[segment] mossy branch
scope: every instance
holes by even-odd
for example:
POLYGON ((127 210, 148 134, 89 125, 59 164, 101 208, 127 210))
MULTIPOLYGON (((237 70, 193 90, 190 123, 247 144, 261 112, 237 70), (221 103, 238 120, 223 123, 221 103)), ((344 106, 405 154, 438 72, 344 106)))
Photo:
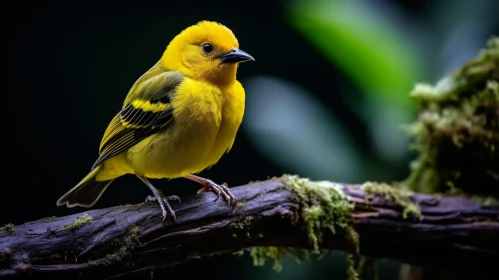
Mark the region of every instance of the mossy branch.
MULTIPOLYGON (((488 42, 488 47, 481 50, 479 54, 464 65, 438 81, 435 85, 419 84, 413 89, 410 95, 420 106, 419 114, 412 124, 407 127, 409 133, 413 138, 411 146, 417 153, 417 157, 411 164, 411 174, 403 184, 414 191, 428 193, 461 194, 470 196, 484 204, 499 204, 499 58, 499 37, 492 37, 488 42)), ((405 266, 402 279, 467 279, 476 277, 477 269, 470 275, 463 275, 461 271, 446 270, 444 274, 431 268, 411 267, 405 266)))
POLYGON ((412 171, 405 184, 415 191, 429 193, 455 193, 465 194, 491 202, 499 202, 499 37, 492 37, 488 43, 488 48, 481 50, 480 54, 455 71, 439 80, 435 85, 419 84, 414 88, 410 95, 421 107, 415 121, 407 127, 409 134, 414 138, 411 147, 418 155, 411 165, 412 171))
POLYGON ((107 277, 142 269, 169 266, 196 258, 221 253, 235 253, 248 248, 257 264, 262 264, 268 255, 280 260, 285 254, 297 249, 303 249, 320 254, 334 249, 377 258, 388 258, 418 265, 459 268, 487 268, 499 258, 499 208, 483 206, 472 200, 461 196, 436 197, 408 192, 381 184, 350 185, 323 181, 318 182, 287 175, 282 177, 231 188, 239 200, 236 206, 231 206, 211 193, 183 198, 183 203, 173 206, 177 214, 177 224, 162 223, 158 205, 154 202, 92 210, 84 213, 57 218, 51 217, 15 226, 10 225, 0 231, 0 276, 44 275, 53 276, 107 277))

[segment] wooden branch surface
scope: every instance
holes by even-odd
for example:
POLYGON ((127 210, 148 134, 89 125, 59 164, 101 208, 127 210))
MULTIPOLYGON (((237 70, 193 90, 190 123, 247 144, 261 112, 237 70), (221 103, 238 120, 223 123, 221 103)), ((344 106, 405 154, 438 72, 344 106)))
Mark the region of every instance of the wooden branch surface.
MULTIPOLYGON (((215 201, 216 195, 211 193, 183 198, 181 205, 171 204, 177 214, 177 224, 162 223, 158 205, 153 202, 86 211, 88 215, 78 214, 56 218, 50 221, 44 219, 15 226, 12 232, 5 228, 0 231, 0 277, 27 275, 107 277, 149 267, 164 267, 214 253, 234 252, 253 246, 279 246, 310 249, 310 243, 301 218, 301 204, 282 180, 273 179, 230 188, 239 201, 238 206, 229 206, 222 198, 215 201), (88 223, 73 223, 80 216, 80 220, 92 218, 88 223)), ((499 263, 499 208, 484 207, 468 198, 456 196, 438 198, 416 193, 413 198, 420 206, 423 216, 422 220, 411 217, 403 219, 402 209, 390 201, 377 196, 367 204, 363 190, 358 185, 343 185, 345 192, 355 204, 350 223, 359 235, 361 255, 379 258, 388 258, 411 264, 451 268, 457 270, 464 267, 481 269, 499 263)), ((323 249, 353 252, 356 247, 343 235, 324 231, 324 240, 319 246, 323 249)))

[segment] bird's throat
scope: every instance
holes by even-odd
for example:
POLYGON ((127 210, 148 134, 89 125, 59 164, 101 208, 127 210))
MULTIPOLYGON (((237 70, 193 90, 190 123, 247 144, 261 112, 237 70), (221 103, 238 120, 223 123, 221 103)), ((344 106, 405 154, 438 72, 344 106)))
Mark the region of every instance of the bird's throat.
POLYGON ((229 65, 221 65, 220 68, 217 68, 212 71, 209 72, 204 78, 206 81, 211 83, 215 85, 223 87, 223 86, 230 85, 235 82, 236 78, 237 68, 237 64, 231 64, 229 65))

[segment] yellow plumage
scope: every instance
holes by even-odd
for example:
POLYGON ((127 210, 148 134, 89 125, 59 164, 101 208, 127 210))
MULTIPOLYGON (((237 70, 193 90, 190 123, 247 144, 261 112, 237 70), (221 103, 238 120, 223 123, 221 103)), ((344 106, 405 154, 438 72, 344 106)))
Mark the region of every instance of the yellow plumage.
POLYGON ((210 190, 222 195, 231 203, 235 199, 225 185, 218 185, 207 179, 193 175, 217 163, 224 153, 228 152, 232 146, 243 117, 245 104, 245 94, 242 86, 236 79, 237 63, 254 60, 250 55, 238 49, 238 41, 230 29, 218 23, 203 21, 184 30, 171 41, 160 60, 136 81, 130 90, 123 104, 121 111, 113 118, 105 132, 100 145, 98 158, 89 174, 77 185, 58 200, 57 205, 92 207, 114 179, 127 174, 135 174, 150 188, 163 211, 163 220, 166 216, 166 208, 175 220, 175 215, 168 203, 168 199, 179 199, 174 196, 166 199, 146 178, 173 178, 184 177, 200 183, 204 186, 199 192, 210 190))

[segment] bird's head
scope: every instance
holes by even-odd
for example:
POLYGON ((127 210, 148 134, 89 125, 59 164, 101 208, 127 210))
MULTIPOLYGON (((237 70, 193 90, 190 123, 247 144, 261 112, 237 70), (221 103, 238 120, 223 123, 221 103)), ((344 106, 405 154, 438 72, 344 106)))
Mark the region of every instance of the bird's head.
POLYGON ((206 21, 202 21, 194 25, 189 27, 184 30, 171 41, 165 51, 161 59, 162 66, 168 70, 173 70, 178 71, 191 78, 202 80, 219 85, 223 85, 235 81, 238 63, 248 61, 254 61, 253 57, 247 53, 239 49, 238 40, 230 29, 223 25, 215 22, 206 21))

